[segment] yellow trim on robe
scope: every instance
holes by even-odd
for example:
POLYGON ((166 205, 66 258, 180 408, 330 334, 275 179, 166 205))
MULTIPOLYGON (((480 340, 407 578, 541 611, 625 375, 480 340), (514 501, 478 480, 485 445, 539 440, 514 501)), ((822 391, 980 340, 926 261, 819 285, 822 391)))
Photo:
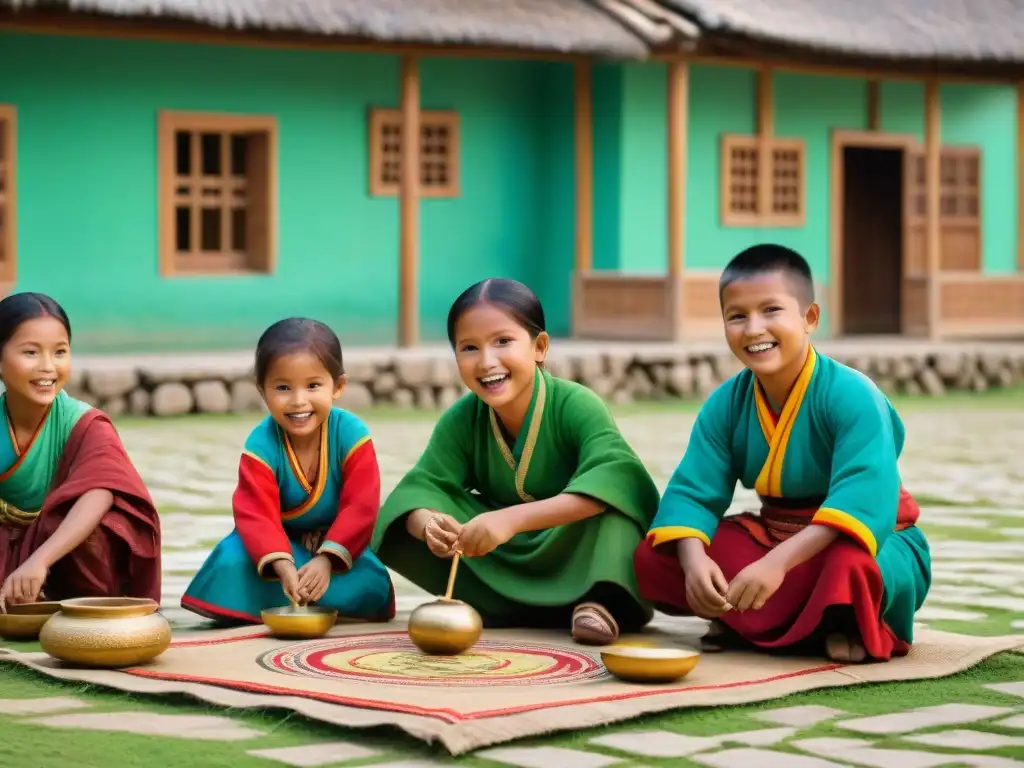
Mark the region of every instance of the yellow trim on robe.
POLYGON ((878 549, 876 540, 870 529, 850 514, 838 509, 822 507, 816 513, 812 519, 812 524, 824 525, 841 531, 858 541, 873 557, 877 556, 878 549))
POLYGON ((273 552, 266 555, 259 560, 257 564, 257 573, 263 578, 267 580, 277 580, 276 574, 272 570, 270 575, 264 575, 264 568, 274 562, 280 560, 287 560, 294 565, 294 558, 291 552, 273 552))
POLYGON ((321 443, 316 485, 311 486, 303 471, 293 450, 289 438, 285 432, 284 437, 286 451, 291 468, 299 482, 309 495, 303 503, 291 510, 283 511, 281 516, 283 520, 293 520, 303 515, 319 501, 327 484, 329 451, 327 422, 321 425, 321 443))
POLYGON ((546 383, 544 378, 541 374, 537 379, 538 390, 531 414, 530 423, 524 441, 524 445, 520 460, 517 465, 512 451, 505 440, 496 413, 493 408, 489 409, 489 416, 493 436, 504 459, 510 468, 515 474, 515 485, 517 493, 522 502, 531 502, 535 500, 525 489, 525 484, 530 464, 542 424, 546 399, 546 383))
POLYGON ((342 469, 351 457, 359 448, 370 440, 370 436, 368 435, 359 439, 346 454, 341 463, 342 469))
POLYGON ((703 532, 697 529, 685 526, 667 526, 652 529, 648 532, 646 538, 648 543, 653 547, 657 547, 670 542, 690 538, 696 538, 701 540, 706 546, 710 546, 710 538, 703 532))
MULTIPOLYGON (((816 356, 813 346, 808 349, 807 359, 787 399, 769 442, 769 453, 755 484, 755 489, 761 496, 783 497, 781 482, 785 454, 793 427, 809 387, 815 366, 816 356)), ((760 418, 760 409, 769 407, 760 386, 755 386, 755 397, 760 418)))

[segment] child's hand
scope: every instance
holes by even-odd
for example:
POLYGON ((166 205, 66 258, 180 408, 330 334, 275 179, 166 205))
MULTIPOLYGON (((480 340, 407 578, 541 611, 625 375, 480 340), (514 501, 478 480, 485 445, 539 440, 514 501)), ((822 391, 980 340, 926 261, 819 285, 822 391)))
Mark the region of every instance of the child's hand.
POLYGON ((699 556, 691 556, 686 563, 684 573, 687 604, 696 615, 705 619, 714 619, 731 610, 732 606, 727 598, 729 585, 718 565, 703 551, 699 556))
POLYGON ((281 582, 283 591, 293 602, 300 604, 304 601, 300 592, 298 574, 294 564, 289 560, 281 559, 273 562, 272 567, 279 578, 281 582))
POLYGON ((322 598, 329 585, 332 569, 332 565, 328 555, 321 554, 315 556, 297 572, 298 582, 298 590, 306 602, 315 602, 322 598))
POLYGON ((454 556, 456 542, 464 527, 451 516, 440 513, 432 513, 424 526, 424 540, 430 550, 435 556, 446 559, 454 556))
POLYGON ((763 557, 742 570, 733 580, 729 586, 726 598, 738 611, 760 610, 782 584, 786 574, 785 568, 770 557, 763 557))
POLYGON ((509 514, 500 509, 478 515, 463 526, 454 547, 468 557, 482 556, 490 552, 513 537, 516 533, 509 514))

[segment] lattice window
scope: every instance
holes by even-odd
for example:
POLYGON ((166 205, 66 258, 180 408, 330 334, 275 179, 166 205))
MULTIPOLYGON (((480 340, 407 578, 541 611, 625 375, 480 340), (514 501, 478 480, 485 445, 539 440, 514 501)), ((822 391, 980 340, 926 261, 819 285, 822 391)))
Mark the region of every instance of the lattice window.
POLYGON ((7 282, 14 281, 16 273, 16 237, 15 233, 16 221, 16 118, 14 106, 0 105, 0 280, 7 282))
POLYGON ((276 255, 276 189, 277 127, 274 118, 163 112, 160 117, 160 168, 161 274, 201 274, 273 271, 276 255))
MULTIPOLYGON (((457 197, 459 193, 459 118, 457 113, 444 111, 422 111, 420 115, 420 196, 425 197, 457 197)), ((391 109, 371 109, 369 125, 370 153, 369 174, 370 194, 374 196, 394 196, 399 194, 401 177, 402 129, 401 111, 391 109)))
MULTIPOLYGON (((939 219, 941 268, 945 271, 975 271, 980 269, 982 260, 981 225, 982 194, 981 189, 981 150, 976 147, 941 147, 939 164, 940 192, 939 219)), ((919 148, 911 154, 908 190, 909 220, 912 235, 917 234, 924 243, 927 209, 926 160, 923 150, 919 148)))
POLYGON ((793 227, 803 226, 805 213, 805 150, 803 141, 790 139, 761 139, 755 136, 737 135, 724 135, 722 139, 721 158, 721 217, 724 226, 793 227))

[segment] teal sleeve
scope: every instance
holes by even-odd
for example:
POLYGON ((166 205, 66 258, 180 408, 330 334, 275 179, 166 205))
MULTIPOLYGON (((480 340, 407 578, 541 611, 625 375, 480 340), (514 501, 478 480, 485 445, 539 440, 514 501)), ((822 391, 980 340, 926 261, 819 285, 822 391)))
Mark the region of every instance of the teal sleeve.
POLYGON ((732 501, 738 476, 734 469, 731 443, 732 423, 732 389, 730 381, 716 390, 701 408, 690 436, 684 456, 675 470, 661 499, 657 514, 647 536, 649 543, 655 547, 686 538, 697 538, 709 545, 721 519, 732 501))
POLYGON ((850 536, 874 556, 896 527, 900 486, 898 456, 902 449, 904 434, 902 422, 884 395, 869 381, 856 377, 830 388, 826 395, 826 421, 833 433, 834 445, 829 489, 825 500, 813 519, 814 523, 832 527, 850 536))

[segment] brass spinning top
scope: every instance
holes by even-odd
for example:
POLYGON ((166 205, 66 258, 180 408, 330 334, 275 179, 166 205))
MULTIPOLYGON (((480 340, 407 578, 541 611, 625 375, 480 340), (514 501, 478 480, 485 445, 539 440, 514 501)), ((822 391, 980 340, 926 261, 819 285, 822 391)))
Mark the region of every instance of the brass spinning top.
POLYGON ((461 553, 456 551, 453 558, 446 593, 444 598, 418 606, 409 617, 408 633, 412 642, 424 653, 432 655, 457 655, 471 648, 478 640, 482 632, 482 619, 475 609, 463 601, 452 599, 455 578, 461 553))

